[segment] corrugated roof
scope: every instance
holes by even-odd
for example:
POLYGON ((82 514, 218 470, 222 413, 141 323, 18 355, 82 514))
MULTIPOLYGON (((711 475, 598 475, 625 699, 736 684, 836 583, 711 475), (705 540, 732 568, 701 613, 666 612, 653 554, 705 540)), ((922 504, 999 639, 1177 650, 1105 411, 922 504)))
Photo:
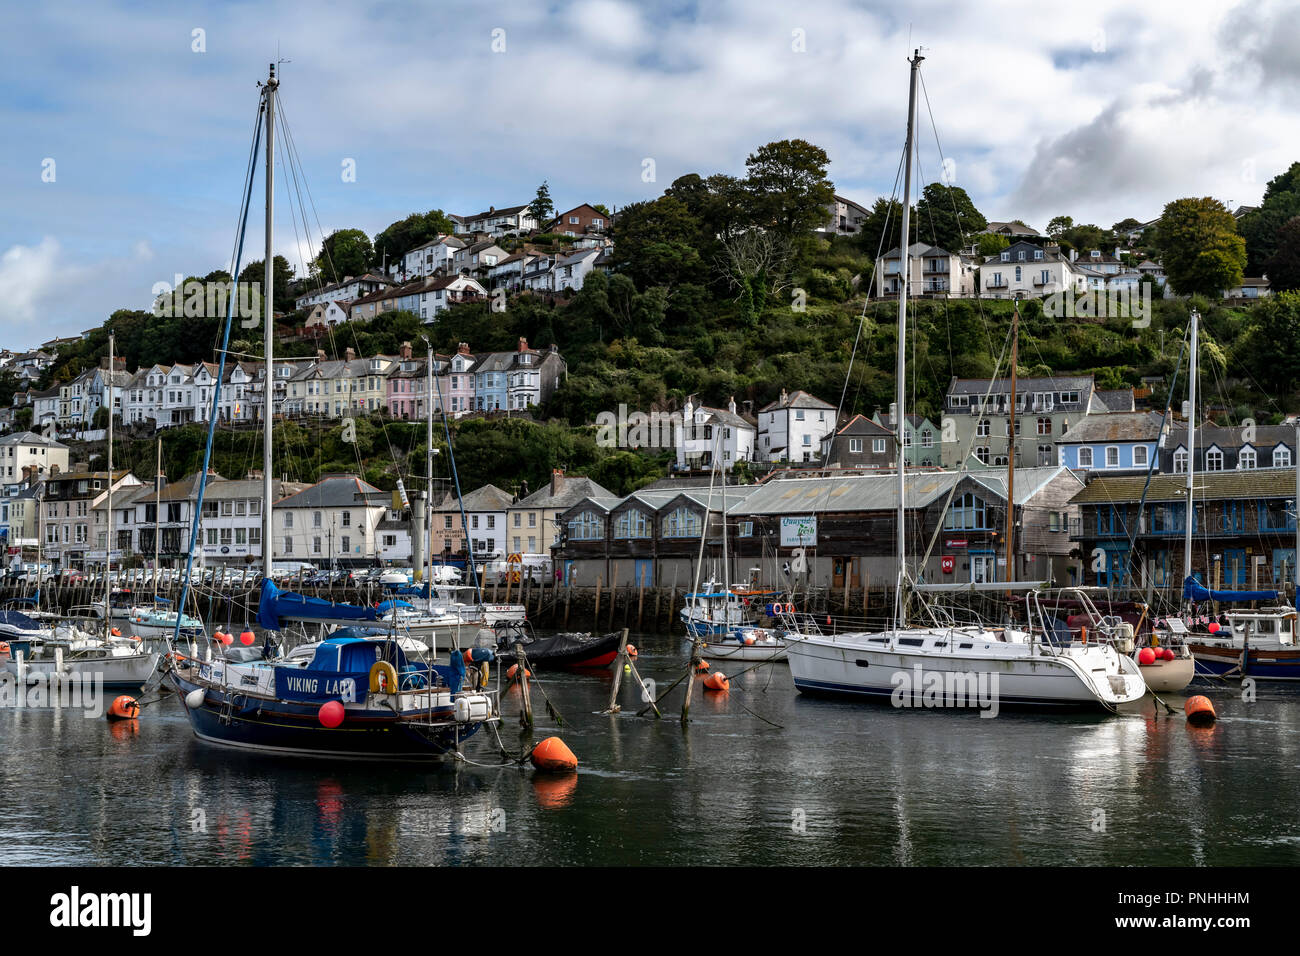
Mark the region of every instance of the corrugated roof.
MULTIPOLYGON (((1281 468, 1198 473, 1194 477, 1196 499, 1237 499, 1294 498, 1296 477, 1295 468, 1281 468)), ((1105 476, 1094 479, 1072 499, 1072 503, 1081 504, 1114 503, 1134 503, 1141 500, 1146 479, 1143 475, 1130 476, 1105 476)), ((1146 494, 1147 502, 1186 501, 1186 474, 1181 474, 1152 475, 1146 494)))

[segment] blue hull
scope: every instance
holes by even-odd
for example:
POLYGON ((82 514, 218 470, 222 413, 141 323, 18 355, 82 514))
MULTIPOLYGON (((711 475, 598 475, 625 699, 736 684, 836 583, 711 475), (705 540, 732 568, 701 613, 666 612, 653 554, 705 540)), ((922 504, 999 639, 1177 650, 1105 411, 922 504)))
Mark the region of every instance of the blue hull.
POLYGON ((1300 681, 1300 659, 1278 659, 1274 652, 1259 652, 1251 651, 1244 673, 1239 667, 1239 661, 1225 661, 1196 655, 1196 678, 1222 677, 1227 676, 1236 679, 1248 677, 1258 680, 1273 680, 1300 681))
MULTIPOLYGON (((250 700, 236 694, 235 707, 225 708, 226 695, 209 688, 203 706, 187 710, 195 736, 211 743, 243 749, 304 756, 387 761, 439 761, 455 754, 459 743, 472 736, 482 724, 459 724, 443 729, 418 731, 409 720, 399 720, 388 710, 350 712, 338 728, 326 728, 318 720, 318 705, 250 700)), ((200 686, 178 675, 174 680, 182 697, 200 686)), ((451 709, 435 713, 435 717, 451 718, 451 709)))

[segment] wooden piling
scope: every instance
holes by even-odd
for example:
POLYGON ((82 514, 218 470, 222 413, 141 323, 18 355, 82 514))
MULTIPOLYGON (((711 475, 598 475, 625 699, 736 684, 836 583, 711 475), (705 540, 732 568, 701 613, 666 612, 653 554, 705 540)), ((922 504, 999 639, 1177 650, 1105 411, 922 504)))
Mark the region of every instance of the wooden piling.
POLYGON ((617 703, 623 674, 623 666, 627 661, 626 647, 629 633, 627 628, 624 628, 621 633, 618 649, 615 660, 615 670, 610 695, 605 714, 619 713, 621 706, 617 703))
POLYGON ((521 725, 531 730, 534 725, 534 720, 531 702, 529 682, 528 677, 527 660, 521 643, 516 642, 514 646, 518 680, 521 690, 522 709, 521 716, 521 725))
POLYGON ((686 690, 681 713, 681 721, 684 726, 688 723, 695 679, 698 666, 701 659, 698 641, 693 641, 686 690))
POLYGON ((593 616, 593 632, 598 631, 599 627, 599 620, 600 604, 603 580, 602 576, 598 576, 596 581, 595 600, 595 604, 593 616))
POLYGON ((637 629, 640 633, 643 629, 643 617, 645 590, 644 576, 642 576, 638 592, 637 629))

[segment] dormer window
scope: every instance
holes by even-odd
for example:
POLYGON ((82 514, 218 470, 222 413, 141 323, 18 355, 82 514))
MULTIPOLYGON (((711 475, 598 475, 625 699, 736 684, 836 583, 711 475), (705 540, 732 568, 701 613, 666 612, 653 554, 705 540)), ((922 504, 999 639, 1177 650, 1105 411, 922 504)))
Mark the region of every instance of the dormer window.
POLYGON ((1034 255, 1034 260, 1041 260, 1045 257, 1042 250, 1035 250, 1034 255))
POLYGON ((1010 251, 1003 251, 1001 254, 1001 261, 1006 262, 1010 262, 1010 251))

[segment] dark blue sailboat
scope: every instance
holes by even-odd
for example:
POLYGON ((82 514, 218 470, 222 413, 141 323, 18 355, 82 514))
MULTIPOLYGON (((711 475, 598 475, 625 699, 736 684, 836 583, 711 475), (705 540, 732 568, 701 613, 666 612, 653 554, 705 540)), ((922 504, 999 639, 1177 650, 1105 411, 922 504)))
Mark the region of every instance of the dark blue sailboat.
MULTIPOLYGON (((367 760, 435 760, 459 755, 460 744, 486 725, 499 721, 499 686, 488 689, 488 663, 494 659, 493 649, 448 647, 446 663, 437 663, 438 643, 425 634, 426 644, 407 640, 402 621, 392 608, 368 608, 336 604, 281 592, 271 583, 272 503, 268 487, 263 521, 264 583, 258 621, 269 631, 279 631, 282 619, 313 620, 339 629, 322 641, 303 645, 285 656, 268 634, 260 647, 230 646, 216 659, 174 653, 182 637, 179 616, 171 640, 170 677, 180 693, 195 734, 204 741, 225 746, 296 755, 367 760)), ((274 420, 272 279, 268 265, 264 304, 264 476, 268 485, 272 472, 270 435, 274 420)), ((231 329, 235 296, 229 298, 190 540, 197 541, 231 329)), ((266 263, 273 263, 271 219, 274 120, 278 85, 273 64, 260 96, 259 119, 265 119, 267 202, 266 263)), ((251 196, 254 164, 250 159, 232 274, 238 275, 251 196)), ((181 606, 185 605, 194 565, 191 549, 182 584, 181 606)), ((258 122, 252 151, 256 157, 263 124, 258 122)))

